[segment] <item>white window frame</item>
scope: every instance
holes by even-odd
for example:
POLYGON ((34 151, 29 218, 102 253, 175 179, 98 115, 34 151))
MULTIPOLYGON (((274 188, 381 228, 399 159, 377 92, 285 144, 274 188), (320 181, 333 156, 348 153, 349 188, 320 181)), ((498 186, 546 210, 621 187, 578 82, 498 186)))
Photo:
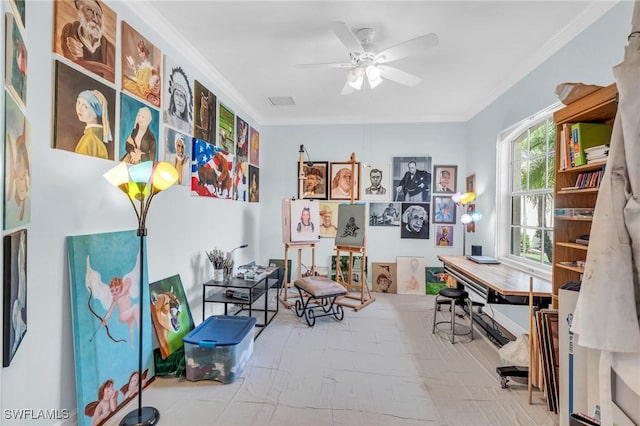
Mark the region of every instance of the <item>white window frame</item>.
POLYGON ((561 102, 557 102, 550 106, 498 133, 497 137, 496 180, 496 229, 495 233, 496 249, 496 255, 503 263, 546 280, 551 280, 552 269, 551 265, 527 261, 517 256, 510 254, 511 238, 511 201, 510 197, 511 189, 511 141, 528 129, 545 120, 552 117, 554 112, 564 106, 561 102))

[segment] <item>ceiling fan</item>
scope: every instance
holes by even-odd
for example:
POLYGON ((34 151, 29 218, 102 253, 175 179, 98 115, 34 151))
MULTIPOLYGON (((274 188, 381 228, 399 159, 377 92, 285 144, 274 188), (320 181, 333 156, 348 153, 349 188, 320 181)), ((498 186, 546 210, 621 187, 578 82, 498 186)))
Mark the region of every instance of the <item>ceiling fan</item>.
POLYGON ((341 94, 345 95, 361 89, 365 78, 371 88, 376 88, 384 78, 407 86, 415 86, 421 82, 421 78, 386 64, 412 55, 421 54, 427 50, 438 45, 438 36, 433 33, 423 35, 378 52, 372 43, 375 33, 372 28, 360 28, 355 33, 343 22, 332 22, 332 28, 335 33, 347 50, 350 58, 350 62, 336 63, 323 63, 301 64, 295 66, 301 68, 338 68, 347 69, 347 80, 342 90, 341 94))

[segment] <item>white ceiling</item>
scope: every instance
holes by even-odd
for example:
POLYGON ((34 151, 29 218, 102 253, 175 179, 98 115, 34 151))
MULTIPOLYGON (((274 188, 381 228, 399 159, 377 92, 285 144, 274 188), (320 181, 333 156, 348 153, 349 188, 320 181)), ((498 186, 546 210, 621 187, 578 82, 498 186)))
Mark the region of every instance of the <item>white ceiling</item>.
POLYGON ((170 41, 200 68, 204 68, 224 93, 260 124, 391 123, 465 121, 471 118, 613 6, 615 1, 263 1, 159 1, 135 2, 134 8, 149 22, 161 22, 156 28, 173 27, 182 37, 176 40, 172 33, 170 41), (299 69, 294 64, 325 62, 349 62, 348 52, 330 27, 333 21, 344 21, 353 31, 367 26, 375 30, 375 44, 381 50, 432 31, 439 36, 439 45, 419 55, 398 60, 391 65, 421 77, 422 83, 410 88, 388 80, 373 90, 368 88, 350 95, 340 95, 346 79, 345 69, 299 69), (291 96, 296 103, 292 106, 272 106, 267 97, 291 96))

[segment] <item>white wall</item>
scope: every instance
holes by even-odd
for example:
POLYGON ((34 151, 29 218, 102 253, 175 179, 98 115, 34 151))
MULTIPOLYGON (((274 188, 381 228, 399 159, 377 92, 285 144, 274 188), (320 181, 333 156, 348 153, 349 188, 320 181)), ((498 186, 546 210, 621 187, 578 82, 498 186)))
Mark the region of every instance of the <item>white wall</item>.
MULTIPOLYGON (((555 101, 553 90, 558 82, 573 81, 606 84, 612 82, 611 67, 621 59, 630 23, 631 3, 623 2, 547 62, 468 123, 432 124, 293 126, 260 128, 230 97, 224 83, 213 80, 213 73, 202 68, 190 70, 194 77, 204 82, 221 100, 261 132, 261 203, 254 205, 192 197, 186 187, 174 187, 157 197, 148 218, 148 252, 149 276, 152 281, 177 273, 181 275, 195 320, 200 321, 201 282, 208 278, 209 270, 203 251, 214 247, 231 248, 247 241, 251 247, 238 252, 240 262, 283 257, 280 224, 280 199, 296 195, 296 170, 299 144, 304 144, 314 160, 347 161, 352 151, 360 162, 390 160, 392 156, 430 154, 434 164, 458 164, 458 187, 464 186, 464 176, 476 172, 480 196, 477 205, 486 216, 466 242, 482 244, 491 255, 495 225, 495 138, 500 130, 555 101)), ((27 45, 29 50, 28 115, 33 127, 32 190, 32 219, 28 229, 28 331, 11 365, 0 372, 1 409, 75 409, 75 384, 69 282, 65 236, 135 229, 136 223, 127 200, 101 177, 115 163, 52 149, 53 56, 52 52, 53 2, 29 1, 27 5, 27 45)), ((461 236, 456 234, 455 249, 436 251, 432 239, 425 241, 401 240, 392 229, 377 229, 369 231, 367 249, 370 260, 391 261, 398 255, 424 254, 428 265, 436 265, 436 253, 461 254, 461 236)), ((116 12, 175 59, 183 61, 185 49, 165 31, 159 32, 132 13, 124 2, 108 2, 116 12)), ((328 239, 319 243, 317 265, 327 265, 333 247, 328 239)), ((37 421, 41 426, 50 422, 37 421)))

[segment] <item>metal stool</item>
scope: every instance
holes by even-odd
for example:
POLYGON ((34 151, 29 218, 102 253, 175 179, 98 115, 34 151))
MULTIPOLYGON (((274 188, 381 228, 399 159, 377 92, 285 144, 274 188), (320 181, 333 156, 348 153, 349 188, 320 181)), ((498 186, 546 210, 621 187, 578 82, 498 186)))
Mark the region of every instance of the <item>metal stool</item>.
POLYGON ((442 288, 439 292, 435 299, 434 316, 432 334, 435 334, 437 324, 450 323, 451 343, 454 343, 455 335, 462 336, 470 334, 472 341, 473 339, 473 305, 468 293, 468 292, 461 289, 453 288, 442 288), (457 333, 455 328, 456 324, 455 320, 456 316, 455 307, 457 305, 465 306, 463 305, 467 305, 470 317, 470 327, 468 332, 462 333, 457 333), (437 311, 440 311, 440 305, 449 303, 451 315, 450 316, 450 320, 440 321, 436 322, 437 311))

